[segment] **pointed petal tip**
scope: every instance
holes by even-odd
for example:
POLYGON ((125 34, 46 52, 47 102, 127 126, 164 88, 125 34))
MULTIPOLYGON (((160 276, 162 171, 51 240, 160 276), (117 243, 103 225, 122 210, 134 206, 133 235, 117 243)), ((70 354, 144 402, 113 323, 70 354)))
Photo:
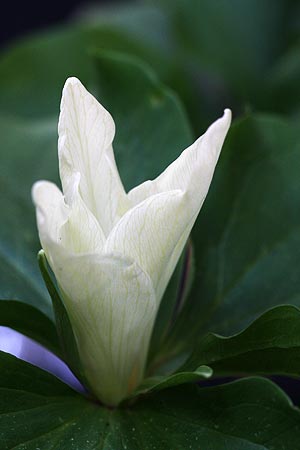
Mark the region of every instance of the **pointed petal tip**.
POLYGON ((64 88, 72 87, 77 85, 78 86, 82 86, 82 84, 80 80, 76 77, 72 76, 72 77, 67 78, 64 85, 64 88))
POLYGON ((84 91, 86 90, 84 86, 78 78, 74 77, 69 77, 65 82, 62 92, 62 104, 65 100, 67 96, 68 98, 70 93, 71 94, 75 89, 77 90, 84 91))
POLYGON ((225 108, 224 111, 223 115, 218 119, 211 125, 210 126, 207 131, 212 130, 216 130, 218 129, 221 133, 225 133, 225 137, 230 127, 232 119, 232 113, 230 109, 229 108, 225 108))
POLYGON ((37 206, 38 202, 40 196, 39 195, 43 186, 46 181, 40 180, 34 183, 31 189, 31 195, 33 203, 37 206))
POLYGON ((223 142, 229 129, 231 124, 232 114, 230 108, 225 108, 224 111, 223 115, 213 122, 208 128, 205 134, 199 138, 200 140, 205 136, 218 136, 221 141, 222 141, 221 148, 223 144, 223 142))
POLYGON ((226 117, 228 121, 231 121, 232 117, 232 113, 231 109, 227 108, 226 109, 225 107, 223 116, 225 119, 226 117))
POLYGON ((227 125, 225 126, 229 128, 230 124, 231 124, 232 116, 232 112, 229 108, 225 108, 224 111, 223 115, 219 120, 223 122, 223 123, 227 125))
POLYGON ((32 200, 36 208, 40 208, 46 205, 47 201, 54 200, 62 198, 62 194, 59 188, 52 182, 45 180, 39 180, 34 183, 31 189, 31 194, 32 200))

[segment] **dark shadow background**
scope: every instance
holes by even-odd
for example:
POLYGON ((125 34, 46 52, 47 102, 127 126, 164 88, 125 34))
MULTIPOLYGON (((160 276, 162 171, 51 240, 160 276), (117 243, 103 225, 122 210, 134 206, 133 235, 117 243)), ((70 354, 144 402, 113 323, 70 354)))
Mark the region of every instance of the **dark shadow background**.
POLYGON ((48 27, 58 25, 67 21, 72 18, 77 11, 82 9, 86 6, 95 5, 103 5, 120 4, 125 3, 125 0, 100 0, 92 2, 86 2, 83 0, 72 0, 52 1, 37 2, 31 1, 14 1, 8 0, 1 5, 0 24, 0 47, 3 48, 16 39, 38 31, 48 27))

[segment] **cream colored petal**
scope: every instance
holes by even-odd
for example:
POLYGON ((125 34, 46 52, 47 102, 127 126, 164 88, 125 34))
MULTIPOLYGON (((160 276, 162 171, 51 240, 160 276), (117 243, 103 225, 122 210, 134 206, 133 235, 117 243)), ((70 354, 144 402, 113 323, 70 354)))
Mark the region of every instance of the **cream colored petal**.
POLYGON ((68 187, 67 194, 71 207, 66 206, 62 194, 54 184, 47 182, 36 183, 33 188, 33 198, 37 208, 38 224, 42 244, 52 269, 63 294, 63 299, 71 320, 77 340, 81 359, 88 379, 96 395, 106 403, 115 405, 130 393, 142 379, 151 334, 156 313, 156 302, 154 289, 151 279, 134 261, 115 255, 75 254, 83 233, 83 245, 85 245, 84 238, 94 240, 98 230, 93 232, 88 210, 81 209, 82 203, 78 197, 79 176, 75 173, 72 186, 68 187), (86 222, 89 222, 89 233, 86 229, 86 222), (79 215, 80 223, 77 214, 79 210, 79 215))
POLYGON ((107 152, 103 155, 97 170, 97 174, 94 181, 95 192, 97 192, 97 209, 96 216, 104 231, 106 236, 107 236, 113 227, 127 211, 132 206, 125 192, 115 165, 112 147, 110 147, 107 152))
POLYGON ((189 233, 192 225, 195 219, 195 214, 190 216, 186 206, 187 202, 186 196, 182 191, 178 190, 158 194, 150 197, 145 200, 126 213, 112 231, 108 237, 105 246, 105 253, 117 252, 136 261, 151 278, 156 291, 158 303, 173 271, 189 233), (175 249, 177 250, 175 261, 173 255, 175 249), (168 267, 172 261, 172 267, 168 267))
POLYGON ((32 193, 33 199, 37 209, 37 221, 41 244, 45 251, 50 263, 55 255, 59 248, 70 253, 76 253, 99 252, 103 249, 105 238, 102 230, 95 218, 82 201, 78 191, 80 178, 79 174, 75 174, 70 179, 70 183, 67 190, 69 205, 67 205, 61 192, 53 183, 43 181, 36 183, 33 187, 32 193))
POLYGON ((138 204, 146 198, 157 193, 176 189, 180 189, 185 192, 189 192, 190 202, 193 203, 193 208, 197 210, 199 207, 199 199, 206 196, 221 149, 231 122, 231 110, 225 109, 223 117, 214 122, 208 129, 205 134, 198 139, 179 156, 173 163, 169 165, 165 171, 154 180, 148 180, 130 191, 127 195, 133 204, 138 204))
POLYGON ((66 82, 63 92, 61 104, 61 110, 59 122, 59 157, 60 175, 64 191, 65 191, 74 172, 79 172, 81 176, 80 193, 84 202, 100 223, 106 235, 123 212, 127 210, 128 201, 117 170, 111 145, 115 134, 115 126, 111 116, 84 87, 77 78, 69 78, 66 82))
POLYGON ((50 241, 60 245, 61 241, 61 237, 60 234, 61 228, 67 220, 69 215, 69 209, 66 204, 62 193, 55 184, 47 181, 38 181, 33 185, 32 194, 33 201, 36 207, 37 223, 41 243, 47 255, 48 253, 48 246, 50 241))
POLYGON ((66 190, 66 197, 69 207, 69 214, 68 219, 62 227, 60 234, 62 245, 71 252, 76 253, 100 253, 103 249, 105 242, 105 236, 97 220, 84 203, 79 192, 80 180, 80 174, 76 172, 70 180, 70 184, 66 190))
POLYGON ((226 109, 224 116, 213 124, 204 135, 190 147, 154 181, 149 181, 131 191, 129 195, 131 200, 136 206, 126 213, 112 231, 107 240, 105 247, 106 252, 117 251, 136 260, 141 267, 150 275, 156 290, 157 299, 159 302, 180 256, 190 232, 207 194, 221 148, 230 124, 231 113, 226 109))
POLYGON ((74 330, 78 343, 81 359, 86 372, 85 374, 98 397, 107 404, 116 405, 133 390, 142 379, 151 333, 156 312, 156 306, 155 295, 152 283, 148 275, 134 262, 116 255, 108 255, 104 257, 97 255, 86 255, 59 258, 58 265, 54 264, 54 269, 74 330))

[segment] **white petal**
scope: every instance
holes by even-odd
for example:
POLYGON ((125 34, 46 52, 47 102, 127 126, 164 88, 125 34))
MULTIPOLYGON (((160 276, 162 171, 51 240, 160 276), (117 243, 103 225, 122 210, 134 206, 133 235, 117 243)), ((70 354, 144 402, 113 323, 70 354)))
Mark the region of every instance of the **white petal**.
POLYGON ((115 405, 130 393, 140 382, 143 375, 153 324, 157 309, 154 289, 151 279, 134 261, 116 255, 76 254, 77 247, 86 245, 85 238, 94 241, 96 232, 92 230, 91 214, 87 208, 79 213, 82 203, 78 197, 78 178, 76 174, 73 178, 73 185, 67 189, 68 200, 71 204, 70 209, 65 203, 62 194, 54 184, 47 182, 36 183, 33 188, 33 198, 37 208, 38 224, 42 245, 63 294, 63 299, 71 320, 77 340, 81 359, 88 379, 94 391, 105 403, 115 405))
POLYGON ((81 176, 80 191, 83 200, 100 223, 105 233, 108 233, 121 214, 127 210, 128 201, 116 167, 111 145, 115 134, 115 126, 111 116, 84 87, 77 78, 68 78, 63 91, 59 124, 59 155, 60 175, 64 192, 74 172, 79 172, 81 176))
POLYGON ((191 203, 193 203, 193 209, 199 209, 199 200, 206 196, 221 149, 231 122, 231 110, 225 109, 223 117, 214 122, 208 129, 205 134, 198 139, 179 156, 173 163, 168 166, 166 170, 153 181, 149 180, 145 182, 133 189, 128 193, 128 197, 133 204, 137 204, 151 195, 161 192, 177 189, 190 193, 189 198, 191 203))
POLYGON ((59 284, 62 291, 66 306, 71 319, 78 344, 81 359, 86 371, 86 375, 96 394, 107 404, 115 405, 133 390, 141 380, 143 373, 150 338, 156 311, 155 295, 152 283, 148 276, 135 262, 111 255, 105 257, 94 255, 67 257, 59 260, 59 266, 55 272, 59 284))
POLYGON ((190 147, 155 180, 144 183, 131 191, 129 194, 131 201, 137 205, 125 214, 109 235, 105 248, 107 252, 114 251, 119 251, 137 261, 140 266, 149 274, 155 287, 158 301, 160 300, 178 260, 208 191, 221 148, 230 124, 231 112, 226 110, 224 116, 213 124, 204 135, 190 147))
POLYGON ((54 253, 67 251, 69 253, 81 253, 94 252, 102 250, 105 242, 105 237, 97 221, 81 200, 78 190, 79 178, 77 173, 70 179, 70 183, 67 191, 69 196, 70 206, 65 203, 63 195, 59 189, 53 183, 42 181, 35 183, 32 190, 33 200, 37 209, 37 220, 39 233, 42 246, 45 251, 51 265, 54 257, 54 253))
POLYGON ((33 185, 32 194, 33 201, 36 207, 37 222, 40 240, 47 255, 48 251, 48 244, 50 240, 57 244, 60 244, 60 232, 61 228, 68 218, 69 214, 69 209, 65 203, 64 198, 62 193, 55 184, 47 181, 38 181, 33 185))
POLYGON ((188 202, 185 194, 179 190, 156 194, 148 198, 127 212, 122 218, 109 235, 105 245, 106 253, 117 252, 136 261, 151 278, 156 291, 157 302, 159 302, 177 262, 195 219, 195 214, 189 214, 187 207, 188 202))
POLYGON ((94 182, 94 187, 97 194, 97 207, 96 216, 104 231, 106 236, 107 236, 113 227, 131 206, 131 204, 123 187, 115 163, 114 156, 112 147, 111 146, 103 156, 99 164, 94 182))
POLYGON ((76 253, 91 253, 103 251, 105 240, 105 236, 98 222, 82 200, 79 190, 80 182, 80 174, 76 172, 70 180, 70 183, 66 190, 66 197, 69 207, 69 215, 67 220, 60 231, 61 244, 71 252, 76 253))

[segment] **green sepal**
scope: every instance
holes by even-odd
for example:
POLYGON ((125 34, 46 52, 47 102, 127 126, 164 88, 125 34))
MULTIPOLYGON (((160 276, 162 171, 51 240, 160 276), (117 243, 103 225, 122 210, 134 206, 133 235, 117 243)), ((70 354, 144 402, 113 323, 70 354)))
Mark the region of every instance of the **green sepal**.
POLYGON ((84 386, 88 387, 88 383, 81 363, 78 349, 75 336, 73 330, 72 325, 60 294, 57 286, 52 277, 45 253, 42 249, 38 254, 38 261, 40 270, 44 281, 52 301, 54 312, 57 332, 59 339, 60 346, 62 351, 63 358, 74 374, 81 382, 84 386))
POLYGON ((186 299, 192 283, 194 272, 193 267, 194 263, 193 258, 193 250, 191 241, 189 241, 183 251, 161 301, 155 322, 150 344, 149 357, 148 356, 149 366, 149 371, 153 373, 153 367, 159 367, 161 358, 164 359, 162 354, 160 356, 160 350, 171 329, 183 306, 186 299))

